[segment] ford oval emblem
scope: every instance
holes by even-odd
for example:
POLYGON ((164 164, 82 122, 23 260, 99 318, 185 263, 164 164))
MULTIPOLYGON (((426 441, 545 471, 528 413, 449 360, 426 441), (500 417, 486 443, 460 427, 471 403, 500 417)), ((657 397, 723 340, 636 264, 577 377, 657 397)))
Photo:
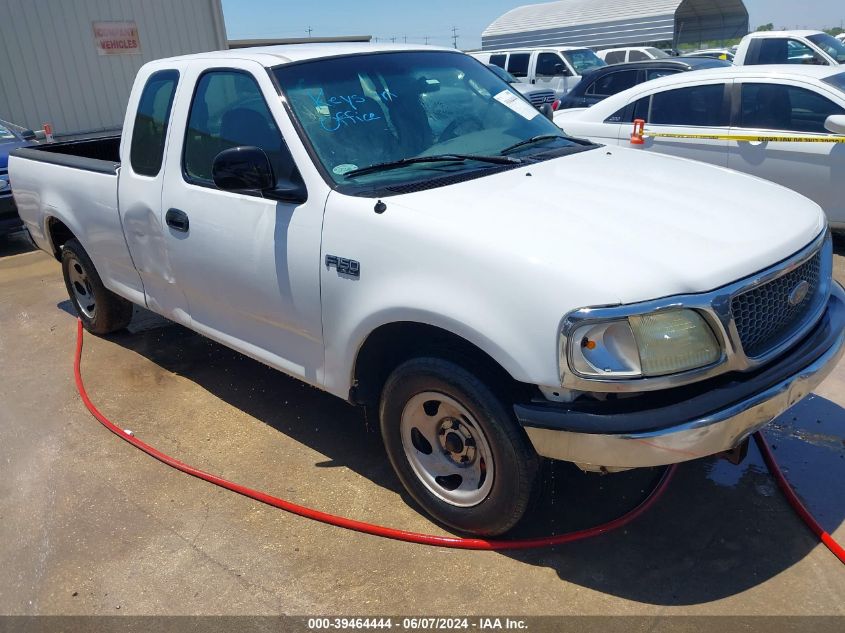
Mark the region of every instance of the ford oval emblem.
POLYGON ((788 298, 789 305, 793 307, 797 306, 805 300, 810 288, 809 281, 803 280, 792 290, 788 298))

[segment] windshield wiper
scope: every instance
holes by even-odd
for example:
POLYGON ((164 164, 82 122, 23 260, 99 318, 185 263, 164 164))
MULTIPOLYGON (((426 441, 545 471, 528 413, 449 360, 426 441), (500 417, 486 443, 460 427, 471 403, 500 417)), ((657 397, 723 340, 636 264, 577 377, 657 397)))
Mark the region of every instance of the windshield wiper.
POLYGON ((512 151, 522 147, 546 140, 557 139, 566 139, 565 135, 555 134, 544 134, 540 135, 537 135, 530 138, 518 142, 501 150, 500 154, 504 155, 512 151))
POLYGON ((473 161, 483 162, 495 164, 518 164, 522 163, 522 159, 504 156, 495 156, 460 154, 440 154, 442 155, 419 156, 381 163, 355 169, 348 172, 344 175, 345 178, 372 173, 391 170, 413 164, 429 162, 450 162, 473 161))

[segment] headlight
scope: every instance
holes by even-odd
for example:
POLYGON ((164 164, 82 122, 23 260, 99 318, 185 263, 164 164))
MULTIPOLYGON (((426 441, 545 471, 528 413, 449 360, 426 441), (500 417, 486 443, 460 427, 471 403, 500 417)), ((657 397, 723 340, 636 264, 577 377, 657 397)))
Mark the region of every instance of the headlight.
POLYGON ((674 309, 647 314, 577 326, 568 337, 566 353, 571 370, 584 378, 620 379, 642 377, 654 377, 683 372, 711 365, 722 359, 722 350, 711 328, 697 311, 685 309, 674 309))

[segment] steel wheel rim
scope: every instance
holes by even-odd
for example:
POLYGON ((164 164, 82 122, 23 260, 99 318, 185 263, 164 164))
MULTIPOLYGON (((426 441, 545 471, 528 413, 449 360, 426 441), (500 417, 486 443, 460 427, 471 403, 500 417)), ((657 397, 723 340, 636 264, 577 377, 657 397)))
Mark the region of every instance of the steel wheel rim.
POLYGON ((434 391, 417 394, 406 403, 401 416, 400 431, 405 456, 418 479, 428 491, 443 501, 457 507, 471 507, 480 504, 488 495, 493 485, 495 470, 492 452, 483 431, 467 408, 454 399, 444 394, 434 391))
POLYGON ((84 268, 80 262, 74 257, 70 257, 68 264, 68 277, 71 290, 76 301, 76 304, 81 313, 89 319, 93 319, 96 311, 96 304, 90 281, 84 268))

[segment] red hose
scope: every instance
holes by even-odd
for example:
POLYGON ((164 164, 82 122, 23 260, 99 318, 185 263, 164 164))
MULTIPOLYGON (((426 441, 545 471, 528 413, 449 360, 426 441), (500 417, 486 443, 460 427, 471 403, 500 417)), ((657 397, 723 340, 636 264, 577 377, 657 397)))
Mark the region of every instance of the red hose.
POLYGON ((515 540, 494 540, 421 534, 372 524, 330 514, 296 504, 286 500, 235 483, 193 467, 163 453, 111 422, 91 401, 85 389, 81 375, 81 357, 83 342, 83 323, 78 319, 76 350, 74 369, 76 386, 85 405, 94 417, 109 430, 124 440, 160 461, 180 471, 269 505, 313 520, 363 533, 408 542, 449 548, 475 550, 512 550, 540 548, 574 542, 607 533, 625 526, 643 514, 655 504, 665 491, 670 480, 676 469, 675 465, 666 468, 656 486, 638 506, 620 517, 592 528, 546 537, 515 540))
POLYGON ((820 525, 800 500, 776 462, 770 446, 760 431, 754 434, 755 440, 767 466, 782 492, 795 511, 808 527, 820 540, 841 562, 845 564, 845 549, 827 532, 820 525))

